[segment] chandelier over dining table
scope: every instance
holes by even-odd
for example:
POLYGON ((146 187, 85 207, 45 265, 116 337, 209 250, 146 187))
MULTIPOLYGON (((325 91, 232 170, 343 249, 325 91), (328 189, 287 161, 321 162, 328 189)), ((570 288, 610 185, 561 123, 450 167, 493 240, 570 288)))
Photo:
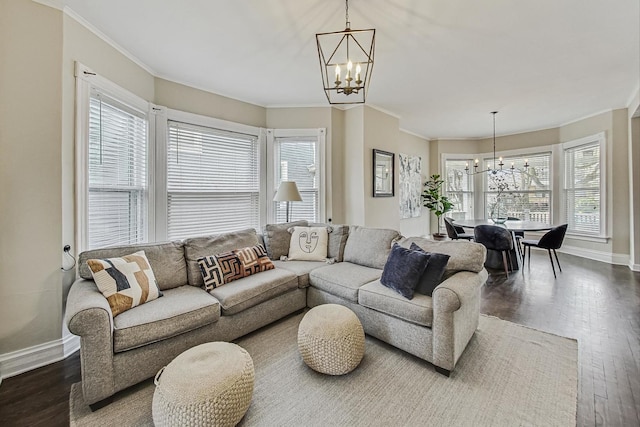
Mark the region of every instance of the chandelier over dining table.
MULTIPOLYGON (((484 173, 490 173, 496 175, 499 171, 503 171, 504 163, 502 157, 497 158, 498 162, 496 165, 496 115, 498 111, 491 112, 493 119, 493 169, 490 165, 485 169, 479 169, 479 159, 475 159, 473 167, 473 171, 471 173, 468 162, 465 166, 465 170, 468 175, 472 175, 484 173)), ((514 173, 517 169, 512 161, 510 168, 506 169, 514 173)), ((528 170, 529 166, 528 160, 525 160, 524 167, 525 171, 528 170)))
POLYGON ((357 30, 352 30, 349 18, 349 9, 348 0, 345 0, 345 30, 342 31, 316 34, 317 47, 321 69, 324 91, 330 104, 356 104, 365 102, 374 62, 375 36, 375 29, 357 30))

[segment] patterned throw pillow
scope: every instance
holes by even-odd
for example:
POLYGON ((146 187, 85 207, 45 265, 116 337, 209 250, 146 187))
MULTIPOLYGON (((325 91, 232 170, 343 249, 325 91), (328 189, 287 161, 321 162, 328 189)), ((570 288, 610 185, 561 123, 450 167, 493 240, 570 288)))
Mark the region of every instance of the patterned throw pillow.
POLYGON ((328 238, 328 232, 327 227, 300 227, 296 226, 291 229, 291 234, 288 260, 323 261, 327 258, 328 238))
POLYGON ((153 272, 144 251, 140 251, 133 254, 119 258, 99 259, 88 259, 87 263, 98 288, 107 299, 114 317, 121 313, 134 307, 156 299, 163 295, 159 289, 153 272))
POLYGON ((250 275, 276 268, 267 255, 265 248, 261 245, 257 245, 200 258, 197 260, 204 280, 204 289, 209 292, 215 288, 250 275))

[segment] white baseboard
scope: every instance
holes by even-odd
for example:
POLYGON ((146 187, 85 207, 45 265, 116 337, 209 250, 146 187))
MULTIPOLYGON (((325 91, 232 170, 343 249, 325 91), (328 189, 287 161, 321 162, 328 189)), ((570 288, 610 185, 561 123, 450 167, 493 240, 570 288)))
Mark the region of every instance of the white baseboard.
POLYGON ((630 262, 628 266, 633 271, 639 271, 640 273, 640 264, 634 264, 630 262))
POLYGON ((556 251, 559 252, 577 256, 584 258, 616 265, 625 265, 629 266, 630 259, 628 254, 618 254, 588 249, 565 245, 556 251))
POLYGON ((63 338, 34 346, 16 351, 0 355, 0 379, 8 378, 64 359, 76 351, 80 348, 80 337, 72 334, 67 334, 63 338))

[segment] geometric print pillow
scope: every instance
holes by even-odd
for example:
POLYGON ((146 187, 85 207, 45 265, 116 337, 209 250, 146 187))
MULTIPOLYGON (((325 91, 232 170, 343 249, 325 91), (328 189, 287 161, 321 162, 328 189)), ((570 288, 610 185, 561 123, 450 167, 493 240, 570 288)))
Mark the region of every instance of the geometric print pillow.
POLYGON ((257 246, 247 247, 197 259, 204 281, 204 289, 209 292, 215 288, 250 275, 276 268, 275 267, 268 256, 263 245, 255 245, 257 246))
POLYGON ((140 251, 133 254, 119 258, 101 259, 89 259, 87 263, 98 288, 107 299, 114 317, 125 311, 149 301, 156 299, 163 295, 159 289, 154 275, 144 251, 140 251))

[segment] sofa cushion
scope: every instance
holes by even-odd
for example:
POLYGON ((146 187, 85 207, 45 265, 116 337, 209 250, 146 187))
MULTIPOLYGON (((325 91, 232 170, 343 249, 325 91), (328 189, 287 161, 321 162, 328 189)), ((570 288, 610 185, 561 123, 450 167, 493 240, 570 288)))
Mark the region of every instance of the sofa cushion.
POLYGON ((290 244, 287 258, 290 260, 307 261, 323 261, 327 258, 328 236, 329 235, 327 227, 307 227, 295 226, 290 229, 290 244))
POLYGON ((123 313, 114 319, 114 330, 113 335, 115 352, 121 352, 179 335, 216 322, 220 316, 220 305, 218 301, 202 289, 186 285, 174 289, 166 290, 163 297, 123 313))
POLYGON ((314 269, 309 274, 310 285, 316 288, 355 303, 358 299, 358 289, 365 284, 380 278, 382 270, 351 263, 347 262, 342 262, 314 269))
POLYGON ((230 251, 236 249, 258 245, 258 237, 254 228, 240 231, 215 235, 185 239, 184 244, 184 248, 187 265, 188 284, 195 286, 202 287, 204 283, 203 277, 197 259, 204 257, 230 251))
POLYGON ((409 249, 404 248, 399 245, 394 244, 392 248, 382 274, 380 281, 383 285, 395 291, 407 299, 412 299, 416 288, 425 270, 430 259, 430 255, 421 250, 409 249))
POLYGON ((393 290, 386 287, 377 280, 360 287, 358 294, 358 303, 363 306, 422 326, 431 327, 433 320, 433 312, 432 297, 418 293, 414 294, 413 299, 409 300, 404 297, 393 290))
POLYGON ((329 227, 331 230, 329 234, 329 238, 327 252, 327 257, 335 259, 336 262, 342 262, 344 257, 344 251, 349 233, 349 226, 345 225, 328 224, 320 223, 310 223, 309 226, 318 227, 318 226, 329 227))
POLYGON ((279 224, 266 224, 263 230, 263 238, 268 256, 273 260, 279 260, 283 256, 287 256, 289 250, 291 235, 288 230, 290 228, 296 226, 307 226, 308 224, 307 220, 298 221, 279 224))
POLYGON ((100 259, 120 257, 128 255, 138 251, 144 251, 155 276, 158 286, 162 291, 187 284, 187 273, 185 261, 184 250, 182 242, 176 241, 163 243, 131 245, 121 246, 90 250, 80 253, 78 260, 78 270, 81 278, 89 280, 94 279, 86 262, 89 259, 100 259))
POLYGON ((144 251, 139 251, 119 258, 91 259, 87 261, 97 287, 108 301, 113 317, 133 308, 154 300, 162 296, 157 284, 154 274, 146 257, 144 251))
POLYGON ((208 291, 223 285, 250 275, 270 270, 275 268, 262 245, 255 246, 238 249, 198 259, 204 282, 204 289, 208 291))
POLYGON ((294 261, 289 260, 285 261, 272 261, 276 268, 281 268, 293 272, 298 278, 298 288, 305 288, 309 286, 309 273, 313 270, 317 268, 326 266, 328 264, 324 261, 320 262, 316 261, 294 261))
POLYGON ((419 251, 428 256, 428 262, 423 272, 415 289, 416 292, 426 295, 431 296, 436 287, 444 280, 443 276, 450 256, 445 254, 427 252, 415 243, 412 243, 410 249, 415 251, 419 251))
POLYGON ((410 237, 400 241, 401 245, 406 248, 410 248, 411 243, 415 243, 427 252, 445 254, 450 256, 445 271, 446 276, 450 276, 453 273, 460 271, 466 271, 479 272, 483 270, 487 251, 483 245, 474 242, 464 241, 436 241, 419 237, 410 237))
POLYGON ((393 243, 402 237, 397 230, 369 228, 358 226, 351 226, 349 230, 349 236, 346 243, 344 254, 344 261, 353 263, 368 267, 379 269, 383 269, 386 262, 393 243))
POLYGON ((280 269, 273 269, 262 273, 242 278, 227 286, 223 286, 209 291, 220 303, 223 315, 231 315, 237 313, 292 290, 298 288, 298 280, 296 275, 288 270, 280 269))

